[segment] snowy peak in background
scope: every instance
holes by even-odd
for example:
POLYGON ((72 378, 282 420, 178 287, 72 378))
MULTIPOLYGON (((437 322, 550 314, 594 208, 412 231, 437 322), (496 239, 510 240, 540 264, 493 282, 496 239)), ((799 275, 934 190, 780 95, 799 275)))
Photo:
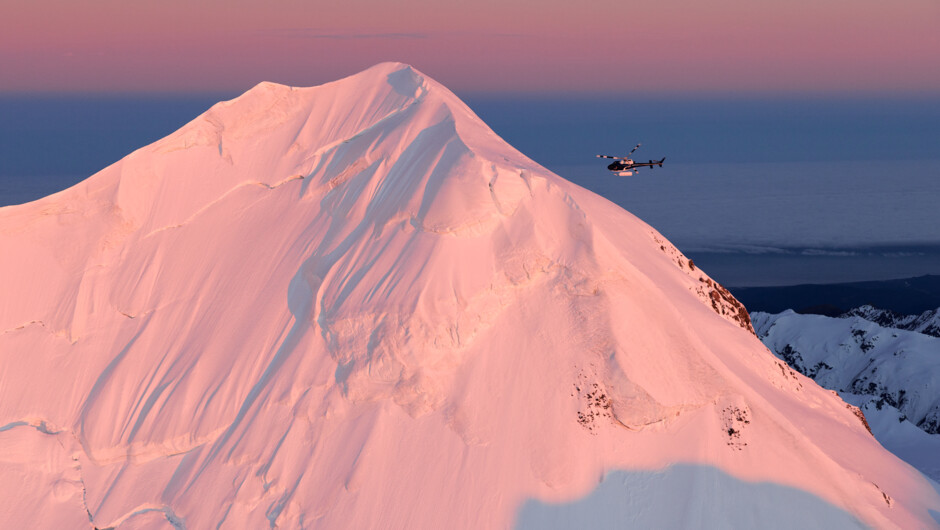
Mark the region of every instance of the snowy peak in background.
POLYGON ((940 338, 897 329, 886 328, 858 316, 834 318, 817 315, 802 315, 790 311, 775 315, 754 312, 753 318, 758 335, 768 347, 792 367, 815 380, 824 387, 839 391, 871 396, 900 410, 916 425, 929 433, 936 434, 940 431, 940 338))
POLYGON ((917 315, 907 315, 888 310, 876 308, 870 305, 865 305, 846 312, 841 318, 857 316, 883 327, 912 331, 935 337, 940 337, 940 309, 929 310, 917 315))
POLYGON ((546 516, 545 502, 572 509, 550 520, 576 526, 584 502, 612 524, 668 525, 673 519, 700 520, 694 507, 709 506, 707 520, 724 525, 747 521, 797 526, 825 520, 835 525, 933 526, 940 499, 920 474, 885 451, 870 435, 854 408, 787 367, 759 344, 744 307, 649 226, 619 207, 543 169, 500 139, 448 90, 405 64, 385 63, 348 78, 310 89, 263 83, 235 100, 218 104, 167 138, 136 151, 76 186, 33 203, 0 210, 0 447, 0 498, 7 499, 10 525, 22 527, 251 527, 505 527, 546 516), (678 463, 680 485, 659 492, 651 509, 622 513, 628 491, 678 463), (722 503, 731 490, 747 492, 742 506, 722 503), (591 491, 610 491, 595 505, 591 491))
POLYGON ((864 305, 838 318, 815 315, 802 315, 789 311, 774 315, 758 312, 751 314, 757 333, 770 350, 799 372, 812 378, 823 387, 838 391, 843 398, 862 409, 877 439, 887 448, 935 480, 940 480, 940 405, 940 338, 918 332, 883 326, 877 322, 928 329, 933 312, 907 317, 864 305))

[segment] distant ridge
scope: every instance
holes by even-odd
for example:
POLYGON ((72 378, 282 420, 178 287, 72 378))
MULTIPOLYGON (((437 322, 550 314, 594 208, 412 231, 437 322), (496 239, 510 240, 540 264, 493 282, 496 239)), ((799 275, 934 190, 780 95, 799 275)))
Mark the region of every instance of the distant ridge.
POLYGON ((893 280, 856 282, 833 284, 809 284, 773 287, 728 287, 734 296, 752 312, 758 311, 777 313, 790 308, 797 312, 836 316, 856 307, 868 305, 904 314, 917 314, 940 307, 940 275, 925 275, 919 277, 893 280))

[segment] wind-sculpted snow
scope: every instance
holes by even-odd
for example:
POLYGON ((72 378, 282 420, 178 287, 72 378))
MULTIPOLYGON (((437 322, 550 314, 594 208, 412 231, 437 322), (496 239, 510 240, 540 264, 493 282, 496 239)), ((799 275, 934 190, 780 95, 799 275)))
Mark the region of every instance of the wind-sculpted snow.
MULTIPOLYGON (((294 88, 265 83, 230 102, 220 103, 175 133, 126 157, 71 189, 30 204, 0 209, 0 425, 5 456, 0 461, 6 516, 11 527, 207 527, 495 528, 511 526, 528 499, 559 503, 585 497, 610 470, 649 471, 680 462, 711 466, 739 480, 767 482, 798 490, 871 526, 929 527, 940 500, 920 475, 883 450, 843 402, 784 365, 759 344, 739 303, 649 227, 622 209, 550 173, 503 142, 448 90, 405 65, 388 63, 319 88, 294 88)), ((771 512, 755 504, 752 519, 771 512)))

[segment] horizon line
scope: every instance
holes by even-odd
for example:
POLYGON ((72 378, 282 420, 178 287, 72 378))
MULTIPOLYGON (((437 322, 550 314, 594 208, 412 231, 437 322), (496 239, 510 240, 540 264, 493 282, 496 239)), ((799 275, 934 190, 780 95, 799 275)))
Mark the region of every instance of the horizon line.
MULTIPOLYGON (((503 98, 524 97, 528 99, 614 99, 631 98, 652 99, 665 98, 717 100, 726 99, 815 99, 825 100, 834 98, 856 100, 882 99, 893 100, 907 99, 924 100, 940 99, 940 90, 865 90, 856 88, 849 90, 799 90, 785 91, 763 90, 717 90, 713 89, 691 90, 548 90, 529 91, 515 89, 493 90, 450 90, 461 98, 503 98)), ((33 98, 38 99, 61 98, 146 98, 221 97, 229 99, 240 96, 259 83, 243 89, 228 88, 187 90, 183 89, 159 90, 7 90, 0 89, 0 98, 19 99, 33 98)), ((320 85, 302 86, 271 82, 297 88, 312 88, 320 85)))

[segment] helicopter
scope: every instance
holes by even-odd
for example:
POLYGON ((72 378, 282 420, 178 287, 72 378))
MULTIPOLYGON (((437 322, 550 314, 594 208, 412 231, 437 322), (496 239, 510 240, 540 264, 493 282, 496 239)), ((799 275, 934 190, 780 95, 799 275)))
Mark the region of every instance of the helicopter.
POLYGON ((657 165, 661 168, 665 158, 664 157, 658 161, 650 160, 647 162, 636 162, 629 157, 642 145, 639 142, 625 157, 621 157, 605 155, 595 155, 599 158, 606 158, 616 160, 608 165, 607 169, 620 176, 630 176, 639 171, 639 167, 648 167, 652 168, 657 165))

